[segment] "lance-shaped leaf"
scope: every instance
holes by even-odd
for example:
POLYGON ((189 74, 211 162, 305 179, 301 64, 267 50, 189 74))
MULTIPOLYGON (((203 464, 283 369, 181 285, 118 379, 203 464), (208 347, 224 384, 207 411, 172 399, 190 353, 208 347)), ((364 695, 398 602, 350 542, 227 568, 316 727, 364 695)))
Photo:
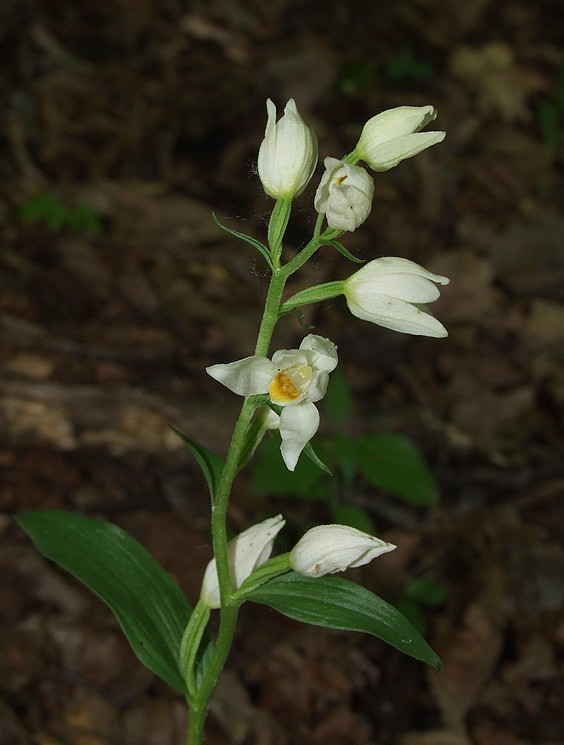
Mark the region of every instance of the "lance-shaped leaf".
POLYGON ((271 269, 273 269, 273 265, 268 248, 258 240, 241 232, 229 228, 221 223, 213 211, 212 216, 216 224, 223 230, 233 236, 251 245, 259 251, 271 269))
POLYGON ((72 513, 54 510, 24 512, 15 519, 31 539, 39 551, 82 581, 108 605, 115 615, 135 654, 150 670, 180 692, 186 693, 186 686, 179 667, 180 646, 183 634, 191 613, 191 608, 183 593, 167 573, 138 542, 118 526, 72 513))
POLYGON ((354 453, 357 465, 366 479, 375 486, 398 495, 411 504, 430 507, 438 505, 439 498, 437 482, 420 452, 412 442, 401 435, 381 433, 355 438, 354 443, 354 453))
POLYGON ((185 435, 173 426, 169 425, 171 428, 193 455, 201 469, 206 480, 211 496, 215 495, 216 488, 220 480, 224 464, 221 458, 214 452, 185 435))
POLYGON ((267 605, 289 617, 310 624, 331 628, 364 632, 376 636, 406 654, 433 666, 438 670, 442 669, 440 659, 407 619, 395 608, 373 593, 360 585, 339 577, 327 576, 312 578, 291 571, 271 580, 246 596, 247 600, 267 605))

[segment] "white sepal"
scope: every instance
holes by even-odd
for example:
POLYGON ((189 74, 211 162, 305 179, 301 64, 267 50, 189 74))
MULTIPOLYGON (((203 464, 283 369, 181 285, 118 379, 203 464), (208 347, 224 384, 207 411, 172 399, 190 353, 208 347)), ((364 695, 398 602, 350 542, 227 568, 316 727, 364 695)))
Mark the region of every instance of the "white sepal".
POLYGON ((271 379, 276 374, 276 370, 268 358, 257 356, 251 356, 240 360, 225 364, 217 364, 206 368, 206 372, 213 378, 224 385, 233 392, 243 396, 267 393, 271 379))

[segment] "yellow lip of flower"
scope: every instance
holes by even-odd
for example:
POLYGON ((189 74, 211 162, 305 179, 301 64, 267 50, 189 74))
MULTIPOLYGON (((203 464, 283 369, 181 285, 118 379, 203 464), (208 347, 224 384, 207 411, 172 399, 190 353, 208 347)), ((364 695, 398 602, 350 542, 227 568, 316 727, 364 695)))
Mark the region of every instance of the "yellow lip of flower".
POLYGON ((271 382, 269 389, 269 394, 272 402, 279 405, 285 405, 295 403, 304 396, 306 392, 313 373, 312 367, 306 365, 298 367, 290 367, 280 371, 271 382))

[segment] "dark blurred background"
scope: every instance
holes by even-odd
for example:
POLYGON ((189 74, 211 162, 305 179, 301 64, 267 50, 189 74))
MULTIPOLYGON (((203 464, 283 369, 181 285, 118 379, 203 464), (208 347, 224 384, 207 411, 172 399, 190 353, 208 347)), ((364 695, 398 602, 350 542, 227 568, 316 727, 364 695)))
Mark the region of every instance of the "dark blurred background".
MULTIPOLYGON (((111 0, 104 1, 4 0, 0 8, 0 228, 0 465, 0 745, 177 744, 183 740, 184 703, 136 662, 109 611, 80 585, 40 557, 11 518, 23 508, 63 508, 117 522, 147 546, 195 601, 209 553, 208 500, 201 475, 167 423, 223 453, 240 402, 205 375, 204 366, 251 354, 267 280, 262 258, 215 226, 212 210, 229 226, 264 239, 271 204, 256 178, 256 156, 264 131, 268 96, 281 108, 291 96, 320 139, 320 159, 350 152, 366 119, 392 106, 433 104, 440 113, 432 128, 447 130, 446 141, 376 178, 374 210, 363 227, 343 239, 348 249, 366 261, 384 254, 408 258, 452 279, 433 311, 450 331, 447 340, 410 338, 353 319, 338 300, 307 311, 306 321, 338 344, 341 364, 355 401, 342 430, 355 435, 386 431, 407 436, 419 447, 438 481, 440 498, 434 509, 407 503, 358 479, 343 497, 369 514, 379 534, 399 544, 398 551, 351 575, 395 603, 413 578, 428 578, 444 590, 442 599, 420 609, 426 636, 446 662, 441 676, 372 639, 300 626, 257 606, 244 609, 229 668, 212 706, 207 743, 251 745, 388 745, 509 745, 562 743, 564 620, 564 434, 564 178, 564 25, 558 0, 350 2, 111 0)), ((330 519, 325 501, 269 497, 252 491, 245 474, 236 484, 230 516, 234 532, 282 510, 288 519, 288 545, 310 525, 330 519)), ((292 282, 292 290, 347 276, 356 267, 326 248, 292 282)), ((312 200, 318 175, 296 205, 288 235, 288 257, 306 241, 314 223, 312 200)), ((296 347, 305 332, 294 317, 280 322, 275 347, 296 347)))

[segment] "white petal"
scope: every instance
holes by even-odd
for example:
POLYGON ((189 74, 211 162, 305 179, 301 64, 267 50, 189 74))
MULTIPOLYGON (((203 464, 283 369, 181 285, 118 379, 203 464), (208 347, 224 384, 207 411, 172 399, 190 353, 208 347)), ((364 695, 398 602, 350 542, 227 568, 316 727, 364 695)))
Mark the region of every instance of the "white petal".
POLYGON ((306 401, 294 406, 286 406, 282 411, 280 417, 280 433, 282 438, 281 451, 285 464, 290 471, 294 471, 301 452, 305 446, 318 430, 320 418, 319 413, 313 403, 306 401))
POLYGON ((308 400, 314 403, 324 398, 327 391, 329 380, 329 373, 322 371, 315 371, 312 377, 307 395, 308 400))
POLYGON ((436 284, 425 278, 415 274, 401 274, 389 274, 372 279, 366 278, 363 282, 362 278, 358 279, 351 285, 353 289, 347 288, 348 294, 353 294, 358 304, 363 304, 364 300, 372 295, 383 295, 413 303, 429 303, 437 300, 440 295, 440 291, 436 284))
POLYGON ((227 364, 219 364, 206 368, 206 372, 213 378, 224 385, 235 393, 244 396, 267 393, 270 383, 278 371, 268 358, 257 356, 252 356, 227 364))
POLYGON ((331 372, 337 366, 338 362, 337 347, 329 340, 317 335, 310 334, 303 339, 300 345, 300 350, 306 351, 307 362, 314 370, 319 371, 331 372))
POLYGON ((333 181, 335 172, 344 165, 342 162, 334 158, 329 157, 324 160, 325 170, 315 195, 314 200, 314 207, 318 213, 325 213, 327 209, 327 205, 330 194, 330 186, 333 181))
POLYGON ((394 274, 415 274, 442 285, 449 285, 449 279, 443 276, 432 273, 416 263, 407 259, 398 257, 380 257, 369 262, 350 277, 348 281, 354 281, 361 278, 364 279, 368 278, 375 279, 379 277, 394 274))
POLYGON ((365 160, 373 170, 380 172, 388 170, 396 166, 403 160, 412 157, 427 148, 444 140, 446 133, 441 131, 433 131, 421 133, 411 134, 400 136, 379 145, 376 152, 365 160))
POLYGON ((440 338, 448 336, 447 330, 436 318, 411 304, 398 299, 381 295, 373 295, 364 299, 361 306, 353 297, 346 296, 348 306, 351 313, 359 318, 399 332, 440 338))
POLYGON ((308 364, 307 355, 299 350, 289 350, 283 349, 275 352, 272 357, 272 363, 276 370, 276 371, 292 367, 299 367, 308 364))
POLYGON ((262 522, 247 529, 230 541, 228 549, 234 587, 238 589, 246 578, 270 557, 275 538, 285 524, 282 515, 267 519, 262 522))
POLYGON ((280 416, 267 406, 264 407, 261 407, 261 414, 263 426, 268 430, 279 430, 280 416))
POLYGON ((365 140, 373 146, 403 135, 417 132, 436 118, 436 111, 432 105, 421 107, 415 107, 403 106, 384 111, 370 119, 364 126, 359 143, 365 140))

